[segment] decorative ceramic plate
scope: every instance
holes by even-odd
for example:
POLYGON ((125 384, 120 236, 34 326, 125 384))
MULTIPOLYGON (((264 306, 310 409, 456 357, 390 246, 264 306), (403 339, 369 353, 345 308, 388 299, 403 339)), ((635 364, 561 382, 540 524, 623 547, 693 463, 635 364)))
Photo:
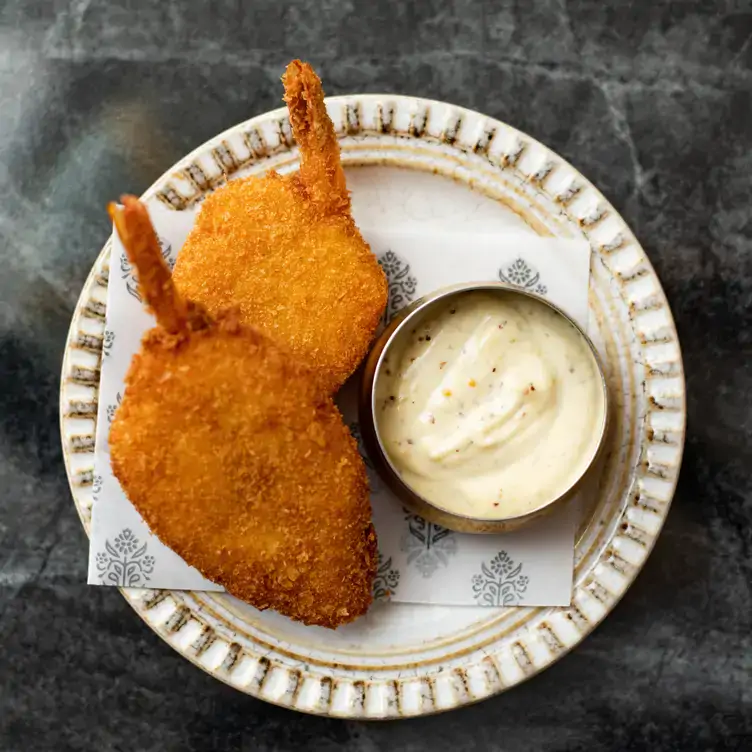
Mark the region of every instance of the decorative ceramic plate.
MULTIPOLYGON (((614 406, 614 423, 597 499, 584 515, 576 538, 574 594, 571 607, 484 609, 377 603, 364 619, 333 632, 299 625, 271 612, 260 612, 224 593, 122 589, 123 596, 150 626, 185 657, 224 682, 267 701, 306 712, 356 718, 392 718, 432 713, 471 703, 511 687, 550 665, 580 642, 608 614, 632 582, 651 551, 665 519, 675 489, 684 442, 685 392, 680 350, 671 314, 658 280, 642 248, 617 212, 585 178, 546 147, 503 123, 451 105, 413 98, 364 95, 329 99, 326 104, 339 134, 357 222, 365 227, 399 220, 472 226, 477 220, 500 231, 512 227, 561 238, 585 237, 592 247, 590 309, 594 338, 604 358, 614 406)), ((100 359, 102 355, 110 242, 106 244, 87 279, 72 321, 63 365, 61 423, 66 466, 77 510, 87 531, 91 523, 95 428, 100 359)), ((234 127, 197 149, 161 178, 143 196, 180 211, 194 204, 228 177, 297 169, 298 159, 285 110, 274 111, 234 127)))

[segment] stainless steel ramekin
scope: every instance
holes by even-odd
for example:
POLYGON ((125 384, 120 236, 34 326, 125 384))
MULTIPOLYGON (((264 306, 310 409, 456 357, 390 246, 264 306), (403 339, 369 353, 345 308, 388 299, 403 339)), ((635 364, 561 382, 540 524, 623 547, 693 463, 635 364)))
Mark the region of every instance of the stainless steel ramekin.
POLYGON ((455 531, 469 533, 498 533, 513 530, 552 511, 574 495, 596 462, 604 446, 610 418, 608 391, 602 363, 591 340, 578 324, 560 309, 543 298, 513 286, 498 282, 485 282, 457 285, 440 289, 416 301, 401 311, 389 324, 378 338, 365 362, 359 396, 359 414, 361 430, 365 447, 377 471, 395 495, 411 510, 430 521, 455 531), (431 311, 452 297, 476 291, 481 291, 530 298, 551 309, 564 318, 579 334, 589 347, 601 378, 601 392, 603 403, 603 418, 598 441, 584 471, 567 490, 534 509, 519 515, 500 518, 482 518, 466 516, 449 511, 414 491, 402 478, 390 460, 379 435, 375 413, 375 387, 388 352, 392 346, 429 315, 431 311))

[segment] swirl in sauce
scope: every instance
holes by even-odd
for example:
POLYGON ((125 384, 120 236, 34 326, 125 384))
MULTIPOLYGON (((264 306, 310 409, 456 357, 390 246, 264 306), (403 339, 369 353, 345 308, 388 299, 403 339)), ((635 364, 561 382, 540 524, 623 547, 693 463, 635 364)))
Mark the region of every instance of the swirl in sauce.
POLYGON ((604 402, 600 372, 588 344, 568 321, 545 304, 519 296, 472 292, 451 299, 391 345, 376 384, 376 423, 386 454, 401 477, 420 495, 450 512, 490 519, 525 514, 566 491, 586 469, 597 448, 604 418, 604 402))

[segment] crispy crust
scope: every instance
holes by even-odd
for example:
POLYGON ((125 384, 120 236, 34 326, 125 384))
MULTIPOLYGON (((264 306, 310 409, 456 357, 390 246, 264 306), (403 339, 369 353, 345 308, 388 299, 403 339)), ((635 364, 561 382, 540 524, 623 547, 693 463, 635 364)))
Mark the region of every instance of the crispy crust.
POLYGON ((372 600, 372 584, 376 568, 376 536, 372 526, 365 469, 355 443, 334 404, 306 368, 256 330, 243 326, 234 312, 220 315, 215 321, 182 300, 160 268, 162 264, 155 236, 142 232, 145 209, 125 198, 128 213, 114 210, 116 225, 137 268, 145 299, 171 329, 161 325, 147 333, 127 375, 125 395, 111 427, 109 441, 113 470, 127 495, 152 530, 167 545, 208 578, 222 585, 231 593, 261 609, 272 608, 303 623, 334 628, 364 614, 372 600))
POLYGON ((332 393, 350 376, 365 355, 387 304, 387 279, 350 216, 350 204, 333 126, 326 113, 320 81, 309 66, 294 60, 288 67, 284 80, 292 127, 302 151, 301 173, 284 177, 274 174, 231 181, 205 200, 195 225, 179 255, 173 279, 181 292, 213 313, 233 305, 239 308, 242 322, 255 326, 315 370, 323 387, 332 393))

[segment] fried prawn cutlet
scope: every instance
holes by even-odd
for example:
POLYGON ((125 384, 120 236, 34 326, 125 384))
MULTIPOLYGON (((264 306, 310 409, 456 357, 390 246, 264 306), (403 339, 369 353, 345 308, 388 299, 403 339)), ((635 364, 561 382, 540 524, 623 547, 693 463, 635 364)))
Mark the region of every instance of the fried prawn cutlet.
POLYGON ((127 375, 125 394, 111 427, 109 438, 112 468, 124 491, 153 532, 189 564, 234 595, 260 609, 270 608, 301 622, 335 628, 365 613, 371 601, 376 562, 376 537, 372 525, 366 473, 356 445, 332 401, 308 369, 258 331, 239 322, 233 311, 209 315, 202 306, 187 301, 174 287, 145 207, 132 197, 123 197, 124 208, 109 209, 132 264, 137 268, 142 295, 159 325, 147 333, 127 375))
POLYGON ((284 177, 272 171, 265 176, 233 180, 207 198, 179 255, 174 273, 175 285, 188 298, 204 305, 211 314, 233 305, 239 308, 241 319, 284 346, 319 375, 323 387, 332 393, 351 375, 366 354, 387 303, 387 280, 354 222, 334 128, 326 112, 320 80, 309 65, 296 61, 289 64, 283 80, 293 134, 300 147, 301 165, 299 173, 284 177))

